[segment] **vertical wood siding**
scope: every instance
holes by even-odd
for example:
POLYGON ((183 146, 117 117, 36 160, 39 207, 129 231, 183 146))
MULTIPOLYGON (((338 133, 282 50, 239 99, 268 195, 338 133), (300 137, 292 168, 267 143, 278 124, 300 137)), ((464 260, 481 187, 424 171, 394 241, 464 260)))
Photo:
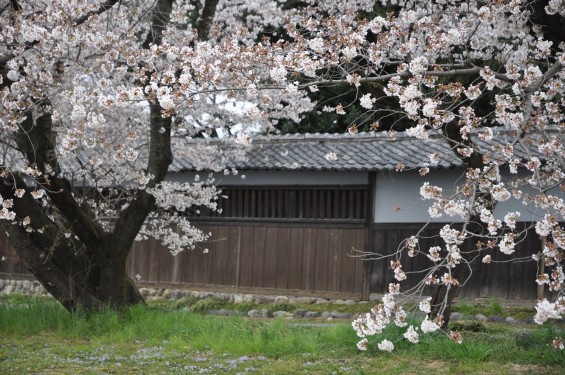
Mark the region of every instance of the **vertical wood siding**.
POLYGON ((31 277, 22 261, 19 258, 11 245, 8 237, 4 233, 0 233, 0 259, 4 259, 0 263, 0 277, 5 274, 4 278, 10 279, 11 278, 29 278, 31 277))
MULTIPOLYGON (((388 261, 374 261, 366 262, 350 256, 353 248, 365 250, 365 229, 361 226, 341 226, 334 224, 289 224, 282 221, 252 224, 239 222, 203 223, 198 225, 202 230, 213 233, 211 241, 200 245, 199 249, 184 252, 175 257, 171 256, 167 249, 153 239, 136 243, 128 259, 128 272, 133 277, 139 273, 142 283, 161 284, 177 284, 181 287, 205 286, 215 288, 230 287, 259 290, 264 289, 289 290, 311 292, 321 296, 333 293, 345 293, 359 298, 363 289, 363 268, 368 269, 367 280, 370 293, 384 293, 393 278, 388 261), (209 254, 203 254, 203 248, 209 248, 209 254)), ((537 289, 534 280, 537 272, 536 263, 531 261, 518 263, 494 263, 484 267, 476 267, 472 278, 462 290, 460 296, 468 298, 535 299, 537 289)), ((395 251, 402 240, 416 233, 422 227, 417 224, 374 225, 371 231, 372 250, 385 254, 390 254, 395 251)), ((31 278, 4 235, 0 235, 0 255, 6 258, 0 264, 0 278, 31 278)), ((532 230, 526 239, 517 245, 516 256, 529 256, 540 248, 542 242, 532 230)), ((442 224, 431 227, 424 232, 420 245, 423 250, 442 243, 436 236, 442 224)), ((411 272, 431 266, 431 261, 424 257, 408 258, 403 256, 404 271, 411 272)), ((502 261, 509 258, 497 250, 490 250, 493 259, 502 261)), ((408 284, 418 279, 419 275, 409 274, 408 284)))
POLYGON ((344 293, 359 297, 362 289, 362 260, 350 256, 353 248, 364 250, 365 228, 342 228, 272 225, 245 225, 234 223, 215 224, 197 225, 204 231, 213 233, 212 239, 195 250, 182 252, 175 257, 171 256, 167 249, 154 240, 146 240, 135 246, 128 260, 128 272, 133 275, 139 274, 143 282, 156 283, 236 287, 257 289, 298 290, 313 292, 335 292, 344 293), (210 249, 206 255, 203 251, 204 247, 210 249))
MULTIPOLYGON (((537 287, 535 280, 537 273, 537 263, 531 260, 531 255, 540 250, 541 242, 538 235, 531 229, 527 237, 516 246, 516 252, 511 257, 503 254, 497 249, 491 249, 481 255, 473 264, 473 274, 466 284, 460 291, 459 297, 470 298, 530 299, 536 299, 537 287), (482 257, 487 254, 491 254, 493 261, 490 265, 481 264, 482 257), (504 262, 517 257, 526 257, 530 261, 518 262, 504 262)), ((389 225, 374 225, 372 233, 372 242, 374 251, 384 254, 393 254, 402 240, 416 234, 422 226, 417 224, 391 224, 389 225)), ((393 273, 390 269, 390 262, 373 261, 371 265, 370 290, 374 293, 382 293, 386 291, 390 282, 394 282, 393 273)), ((408 280, 403 283, 403 291, 416 284, 416 280, 424 278, 422 274, 408 274, 415 271, 424 270, 433 265, 432 261, 422 255, 412 258, 407 257, 405 253, 402 258, 403 268, 408 275, 408 280)), ((422 251, 427 251, 430 247, 444 245, 438 236, 440 228, 445 224, 429 226, 423 233, 419 244, 422 251)))

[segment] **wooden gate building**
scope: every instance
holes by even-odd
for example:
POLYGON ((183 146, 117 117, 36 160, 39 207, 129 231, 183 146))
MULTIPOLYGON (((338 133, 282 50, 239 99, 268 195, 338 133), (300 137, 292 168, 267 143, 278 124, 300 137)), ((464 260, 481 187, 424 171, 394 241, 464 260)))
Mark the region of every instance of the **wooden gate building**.
MULTIPOLYGON (((146 240, 135 244, 128 261, 128 269, 132 276, 139 275, 139 285, 275 294, 313 295, 337 298, 368 299, 371 293, 383 293, 393 278, 389 261, 364 261, 359 255, 366 250, 386 255, 395 252, 402 240, 416 233, 428 219, 428 202, 420 199, 419 188, 425 180, 454 192, 464 170, 459 158, 455 156, 443 139, 416 140, 400 133, 393 139, 383 133, 365 133, 356 135, 313 134, 255 138, 246 160, 228 163, 227 171, 237 168, 238 174, 216 173, 215 178, 227 199, 220 200, 221 213, 200 208, 187 211, 196 227, 212 234, 211 239, 195 250, 187 250, 174 257, 155 240, 146 240), (440 161, 425 178, 419 176, 418 170, 431 153, 438 153, 440 161)), ((487 267, 481 267, 462 291, 463 297, 484 297, 533 299, 536 295, 536 264, 532 262, 494 264, 487 267)), ((193 181, 196 175, 209 172, 197 170, 196 162, 187 157, 176 157, 168 177, 172 181, 193 181)), ((0 244, 0 253, 7 259, 0 263, 0 278, 26 277, 25 271, 4 239, 0 244)), ((424 248, 441 244, 437 236, 440 228, 454 218, 440 218, 430 224, 420 245, 424 248)), ((501 216, 511 210, 521 210, 525 221, 534 220, 535 214, 519 202, 510 200, 499 206, 495 214, 501 216)), ((532 254, 542 245, 533 231, 516 249, 520 255, 532 254)), ((430 265, 424 256, 406 260, 405 269, 414 271, 430 265)), ((222 140, 198 141, 199 147, 204 143, 220 149, 225 145, 222 140)), ((500 251, 493 251, 493 259, 504 259, 500 251)))

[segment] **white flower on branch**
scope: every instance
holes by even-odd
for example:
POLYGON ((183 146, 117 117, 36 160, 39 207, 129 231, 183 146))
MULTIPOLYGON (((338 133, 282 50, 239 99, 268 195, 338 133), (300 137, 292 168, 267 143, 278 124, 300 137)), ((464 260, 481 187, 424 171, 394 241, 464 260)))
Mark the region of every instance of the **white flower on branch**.
POLYGON ((382 340, 377 346, 379 350, 388 352, 392 352, 394 349, 394 344, 390 341, 386 339, 382 340))
POLYGON ((511 212, 507 213, 504 217, 504 221, 507 226, 511 229, 516 229, 516 224, 517 220, 521 215, 522 214, 518 211, 514 211, 516 212, 511 212))
POLYGON ((427 297, 426 299, 422 300, 419 304, 419 310, 427 314, 429 314, 431 311, 431 297, 427 297))
POLYGON ((42 190, 36 190, 30 193, 34 199, 40 199, 45 195, 45 191, 41 189, 42 190))
POLYGON ((538 302, 535 308, 537 312, 534 317, 534 321, 538 324, 542 324, 550 319, 562 319, 562 317, 565 312, 565 297, 561 296, 553 303, 550 302, 545 298, 538 302))
POLYGON ((541 236, 548 236, 551 232, 553 227, 557 224, 555 219, 553 216, 549 215, 545 215, 543 219, 536 222, 535 229, 536 233, 541 236))
POLYGON ((332 161, 330 162, 336 161, 338 160, 337 155, 335 152, 330 152, 325 155, 325 159, 328 161, 332 161))
POLYGON ((426 130, 425 125, 418 125, 415 127, 409 128, 406 130, 406 134, 410 136, 415 138, 425 140, 423 139, 428 139, 429 137, 428 131, 426 130))
POLYGON ((406 332, 403 335, 403 337, 407 339, 410 342, 414 344, 417 344, 419 341, 419 335, 416 330, 412 325, 410 325, 406 332))
POLYGON ((514 240, 514 235, 511 233, 505 233, 504 236, 500 241, 498 245, 501 252, 507 255, 510 255, 514 253, 516 244, 514 240))
POLYGON ((426 57, 422 56, 415 58, 410 62, 408 69, 411 73, 415 75, 418 74, 425 72, 427 69, 428 61, 426 57))
POLYGON ((465 95, 471 100, 475 100, 480 96, 481 92, 479 85, 471 85, 473 86, 469 86, 467 90, 465 91, 465 95))
POLYGON ((389 286, 389 294, 394 295, 400 294, 400 284, 396 283, 390 283, 389 286))
POLYGON ((441 249, 439 246, 433 246, 435 247, 430 247, 429 251, 428 249, 429 254, 427 255, 429 259, 436 263, 440 261, 441 259, 440 253, 441 249))
POLYGON ((375 98, 371 98, 371 93, 363 95, 360 99, 360 104, 363 108, 368 109, 372 109, 373 105, 376 100, 375 98))
POLYGON ((344 57, 348 60, 350 60, 356 57, 357 55, 357 51, 356 47, 352 46, 345 46, 341 51, 344 57))
POLYGON ((426 317, 424 321, 421 324, 420 328, 423 333, 428 333, 436 331, 440 328, 438 324, 428 319, 428 317, 426 317))
POLYGON ((364 338, 357 343, 357 348, 362 351, 366 351, 368 348, 368 340, 365 338, 364 338))
POLYGON ((463 339, 459 331, 454 330, 456 331, 450 331, 449 336, 449 338, 458 344, 462 344, 463 340, 463 339))
POLYGON ((272 68, 270 71, 270 77, 277 83, 283 84, 286 82, 286 78, 288 73, 287 69, 283 66, 279 66, 272 68))
POLYGON ((565 340, 562 339, 564 338, 558 337, 553 340, 551 345, 554 350, 564 350, 565 348, 565 340))

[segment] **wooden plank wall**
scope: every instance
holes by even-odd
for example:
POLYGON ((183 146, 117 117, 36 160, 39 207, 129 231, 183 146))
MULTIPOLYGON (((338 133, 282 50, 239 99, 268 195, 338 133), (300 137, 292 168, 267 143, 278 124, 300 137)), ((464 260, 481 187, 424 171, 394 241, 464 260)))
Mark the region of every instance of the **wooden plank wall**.
POLYGON ((295 290, 309 292, 329 292, 342 293, 360 297, 362 289, 363 273, 362 260, 351 256, 352 248, 363 250, 365 245, 365 229, 361 226, 356 227, 330 228, 326 226, 286 225, 280 223, 276 225, 246 225, 239 223, 212 223, 198 225, 203 231, 213 233, 212 239, 197 249, 185 251, 174 257, 164 247, 154 240, 146 240, 135 246, 128 260, 128 270, 131 275, 139 275, 144 283, 199 285, 253 289, 295 290), (203 251, 204 247, 210 249, 206 255, 203 251))
MULTIPOLYGON (((228 287, 247 289, 270 289, 315 292, 320 295, 331 293, 345 293, 360 297, 363 279, 363 261, 349 256, 352 247, 363 250, 365 246, 365 231, 360 225, 333 229, 329 225, 272 223, 251 225, 237 222, 208 223, 199 225, 202 229, 213 233, 212 240, 199 249, 184 252, 175 257, 171 256, 167 249, 154 240, 137 243, 128 259, 128 269, 131 276, 140 275, 142 284, 179 284, 179 287, 206 286, 221 288, 228 287), (204 247, 210 248, 208 255, 201 252, 204 247)), ((463 288, 460 296, 468 298, 536 299, 536 285, 534 281, 537 270, 535 262, 491 264, 487 267, 478 267, 469 283, 463 288)), ((415 234, 422 226, 418 224, 391 225, 373 225, 371 240, 373 250, 385 254, 394 252, 401 240, 415 234)), ((6 257, 0 264, 0 278, 31 278, 4 235, 0 235, 0 257, 6 257)), ((382 293, 393 280, 393 275, 388 261, 372 261, 368 268, 369 291, 373 293, 382 293)), ((540 238, 532 231, 527 238, 517 246, 517 255, 528 256, 541 247, 540 238)), ((422 236, 430 238, 419 242, 423 250, 442 243, 436 236, 442 224, 426 229, 422 236)), ((431 265, 431 261, 421 256, 414 258, 404 258, 403 262, 405 271, 414 271, 431 265)), ((506 260, 506 256, 496 250, 491 252, 494 260, 506 260)), ((418 275, 409 275, 409 280, 416 280, 418 275)))
MULTIPOLYGON (((535 281, 537 273, 537 263, 532 261, 505 263, 496 263, 496 261, 504 261, 511 258, 498 251, 491 249, 483 255, 490 254, 494 262, 485 267, 481 265, 475 267, 471 278, 461 290, 459 296, 465 298, 531 299, 535 299, 537 295, 537 285, 535 281)), ((372 236, 372 250, 382 254, 393 254, 402 240, 416 234, 422 228, 422 224, 382 225, 373 225, 372 236)), ((374 293, 383 293, 394 280, 389 261, 373 261, 370 268, 370 290, 374 293)), ((512 257, 525 257, 531 259, 531 255, 540 249, 541 241, 534 231, 530 230, 527 237, 517 245, 516 252, 512 257)), ((419 242, 422 250, 426 250, 433 246, 440 246, 444 243, 438 237, 439 229, 445 224, 435 224, 424 231, 421 236, 428 238, 419 242)), ((404 255, 402 259, 403 269, 408 272, 426 269, 433 264, 428 258, 421 255, 413 258, 404 255)), ((403 285, 403 289, 413 286, 417 280, 421 280, 423 276, 419 274, 409 274, 407 284, 403 285)), ((474 264, 481 263, 482 255, 474 264)))
POLYGON ((0 233, 0 278, 13 279, 34 279, 27 271, 26 267, 16 254, 8 238, 4 233, 0 233))

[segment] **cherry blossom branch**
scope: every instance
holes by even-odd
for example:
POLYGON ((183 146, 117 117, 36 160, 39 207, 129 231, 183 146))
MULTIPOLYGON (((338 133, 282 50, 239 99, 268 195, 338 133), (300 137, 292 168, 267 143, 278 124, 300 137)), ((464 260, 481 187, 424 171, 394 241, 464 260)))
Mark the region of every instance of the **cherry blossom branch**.
POLYGON ((546 72, 529 86, 525 91, 530 94, 540 89, 543 84, 553 77, 558 73, 564 68, 564 64, 557 60, 546 72))
POLYGON ((121 1, 122 0, 107 0, 106 2, 100 5, 98 9, 91 11, 80 17, 75 19, 74 21, 75 25, 80 25, 87 21, 89 18, 95 15, 99 15, 105 12, 111 8, 117 3, 121 1))
MULTIPOLYGON (((422 76, 450 77, 474 75, 478 75, 482 68, 478 66, 473 66, 473 67, 461 69, 457 69, 445 71, 441 70, 437 71, 433 70, 422 72, 422 76)), ((402 72, 386 74, 383 75, 363 77, 359 79, 359 83, 384 82, 396 77, 405 78, 410 78, 414 76, 411 72, 407 71, 402 72)), ((324 86, 338 84, 351 83, 346 79, 331 79, 327 80, 320 80, 307 83, 300 86, 301 87, 307 87, 315 85, 320 86, 324 86)), ((495 72, 493 72, 496 78, 509 82, 514 82, 510 78, 503 74, 495 72)))

